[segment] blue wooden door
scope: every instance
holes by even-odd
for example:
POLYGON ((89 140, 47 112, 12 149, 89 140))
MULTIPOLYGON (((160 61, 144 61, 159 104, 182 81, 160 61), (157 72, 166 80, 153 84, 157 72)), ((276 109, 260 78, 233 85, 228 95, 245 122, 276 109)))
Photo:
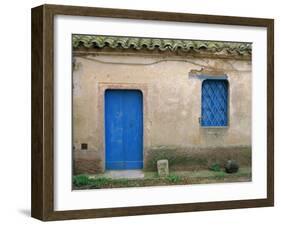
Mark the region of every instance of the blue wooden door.
POLYGON ((105 140, 106 162, 106 169, 139 169, 143 168, 143 114, 142 93, 137 90, 106 90, 105 95, 105 140))

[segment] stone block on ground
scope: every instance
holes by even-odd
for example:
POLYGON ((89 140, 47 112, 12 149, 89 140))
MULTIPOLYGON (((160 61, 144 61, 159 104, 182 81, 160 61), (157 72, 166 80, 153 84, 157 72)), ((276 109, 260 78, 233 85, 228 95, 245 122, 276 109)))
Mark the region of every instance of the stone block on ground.
POLYGON ((157 162, 157 166, 158 174, 160 177, 165 177, 169 175, 169 167, 168 160, 164 160, 166 159, 162 160, 158 160, 157 162))

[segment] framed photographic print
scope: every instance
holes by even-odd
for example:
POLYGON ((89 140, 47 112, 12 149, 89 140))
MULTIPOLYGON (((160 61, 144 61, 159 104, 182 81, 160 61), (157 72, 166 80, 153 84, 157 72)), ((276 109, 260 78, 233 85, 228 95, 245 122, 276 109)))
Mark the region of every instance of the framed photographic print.
POLYGON ((90 218, 225 209, 273 206, 274 202, 274 40, 274 21, 269 19, 204 15, 53 5, 43 5, 32 9, 32 216, 45 221, 54 220, 90 218))

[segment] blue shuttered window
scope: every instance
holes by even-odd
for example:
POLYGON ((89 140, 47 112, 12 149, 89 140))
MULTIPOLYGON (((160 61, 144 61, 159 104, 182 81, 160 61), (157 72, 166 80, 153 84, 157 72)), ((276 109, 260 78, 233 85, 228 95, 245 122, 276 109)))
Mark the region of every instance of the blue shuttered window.
POLYGON ((212 127, 227 126, 228 124, 228 81, 224 79, 223 80, 209 79, 208 79, 203 81, 202 86, 202 96, 201 101, 202 99, 201 108, 201 126, 206 127, 212 127))

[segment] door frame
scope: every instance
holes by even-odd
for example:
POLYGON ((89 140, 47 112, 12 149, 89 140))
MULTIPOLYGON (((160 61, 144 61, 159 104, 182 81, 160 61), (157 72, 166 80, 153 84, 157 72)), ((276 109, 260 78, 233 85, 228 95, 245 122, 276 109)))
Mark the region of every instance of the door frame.
POLYGON ((98 150, 102 150, 102 157, 103 155, 102 161, 103 171, 107 170, 105 166, 106 162, 105 137, 105 91, 109 89, 114 90, 137 90, 142 92, 143 104, 143 110, 142 108, 143 116, 143 166, 145 166, 145 154, 148 147, 150 147, 150 131, 151 126, 149 123, 148 118, 150 118, 147 106, 148 94, 148 88, 147 84, 143 83, 110 83, 98 82, 98 111, 97 118, 98 126, 97 124, 98 132, 97 130, 98 138, 98 150))

